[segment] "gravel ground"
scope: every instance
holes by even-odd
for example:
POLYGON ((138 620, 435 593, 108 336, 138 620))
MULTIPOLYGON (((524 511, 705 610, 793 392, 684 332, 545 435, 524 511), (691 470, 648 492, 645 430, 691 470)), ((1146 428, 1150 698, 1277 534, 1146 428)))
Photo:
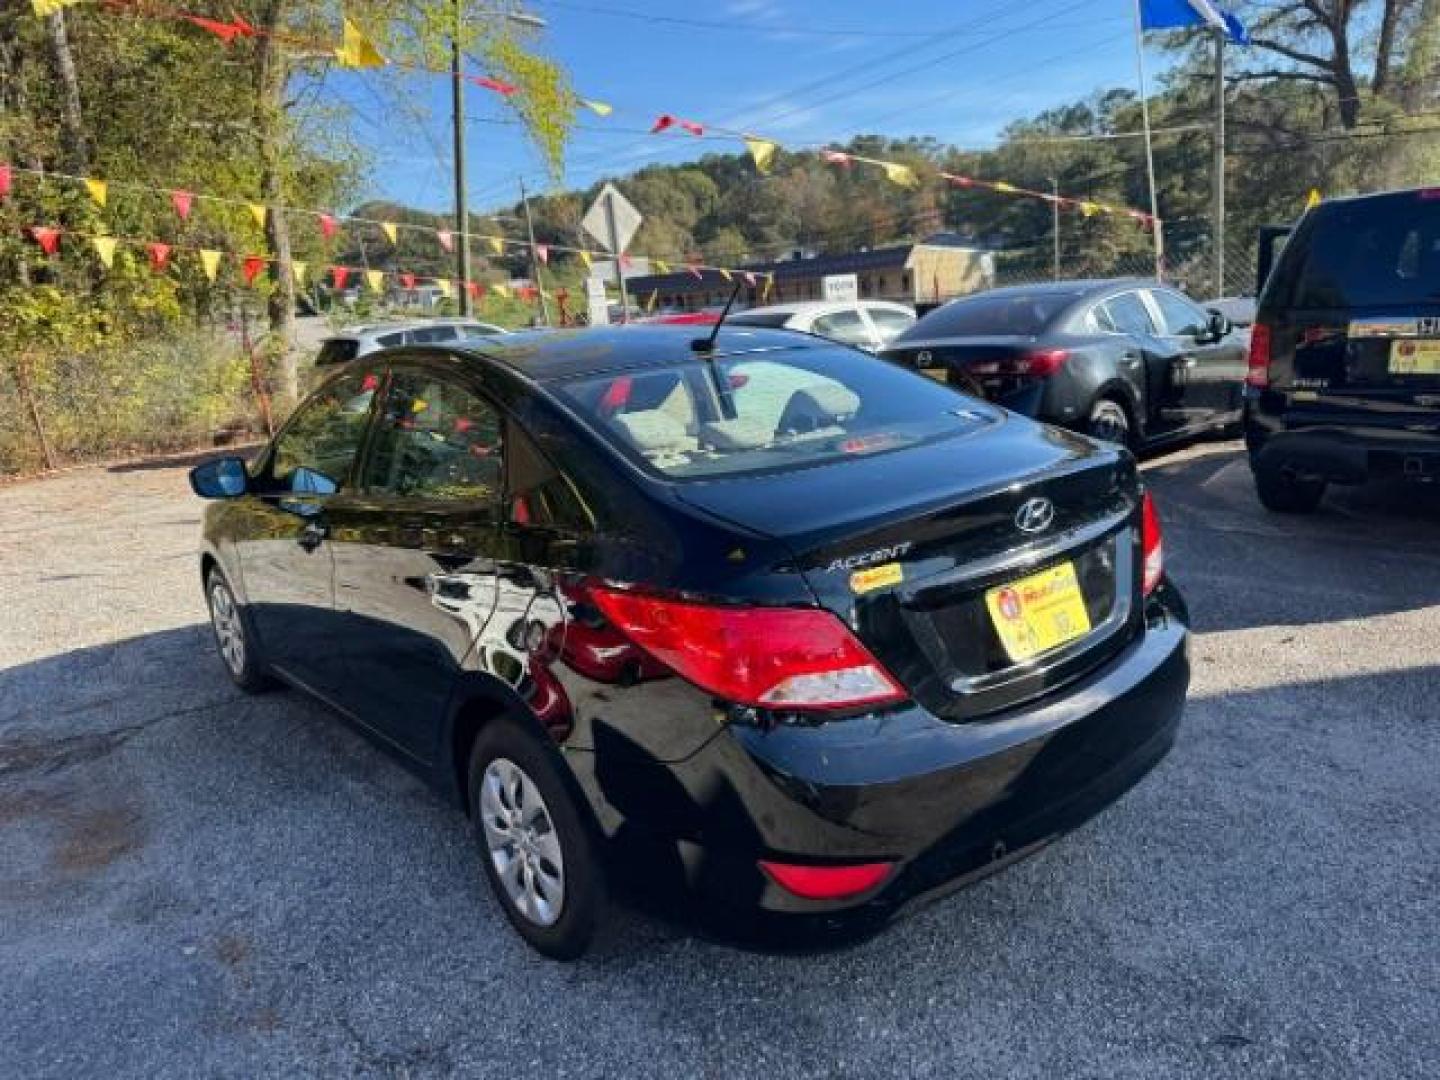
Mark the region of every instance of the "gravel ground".
POLYGON ((1168 563, 1191 602, 1197 628, 1193 693, 1177 750, 1147 781, 1095 822, 1025 864, 927 909, 859 948, 802 959, 742 953, 626 913, 602 954, 571 967, 544 962, 520 944, 489 897, 462 818, 345 726, 292 692, 250 700, 229 689, 207 632, 193 554, 200 512, 178 467, 89 470, 0 490, 0 1076, 523 1075, 636 1076, 769 1075, 1432 1077, 1440 1073, 1440 768, 1440 495, 1393 488, 1343 495, 1313 519, 1281 520, 1259 510, 1235 444, 1202 446, 1148 463, 1165 520, 1168 563))

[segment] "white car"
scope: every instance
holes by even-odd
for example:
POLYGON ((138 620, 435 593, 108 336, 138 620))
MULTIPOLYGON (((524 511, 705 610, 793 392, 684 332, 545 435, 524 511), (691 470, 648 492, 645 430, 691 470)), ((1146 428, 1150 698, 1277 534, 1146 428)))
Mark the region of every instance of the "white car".
POLYGON ((850 302, 815 301, 795 302, 750 309, 733 314, 726 319, 726 325, 753 326, 791 329, 813 334, 873 352, 881 349, 917 321, 914 310, 900 303, 878 300, 861 300, 850 302))
POLYGON ((316 368, 327 368, 346 363, 383 348, 399 345, 437 343, 453 343, 509 332, 500 327, 468 319, 451 319, 418 320, 364 325, 348 328, 324 340, 315 361, 316 368))

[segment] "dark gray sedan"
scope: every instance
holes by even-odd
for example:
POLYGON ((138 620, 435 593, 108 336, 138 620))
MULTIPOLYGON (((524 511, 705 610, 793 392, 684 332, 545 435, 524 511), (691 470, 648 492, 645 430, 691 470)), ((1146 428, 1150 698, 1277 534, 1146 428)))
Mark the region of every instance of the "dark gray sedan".
POLYGON ((1231 427, 1239 421, 1247 357, 1247 340, 1220 311, 1206 311, 1179 292, 1150 280, 1067 281, 1002 288, 953 301, 923 317, 880 355, 1027 416, 1137 447, 1231 427))

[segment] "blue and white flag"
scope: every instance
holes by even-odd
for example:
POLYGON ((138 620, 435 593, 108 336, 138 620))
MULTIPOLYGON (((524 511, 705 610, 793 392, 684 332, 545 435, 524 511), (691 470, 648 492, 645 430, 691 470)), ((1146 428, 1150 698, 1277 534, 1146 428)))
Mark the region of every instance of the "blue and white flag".
POLYGON ((1232 40, 1241 44, 1249 44, 1248 31, 1238 18, 1211 0, 1140 0, 1142 28, 1146 30, 1172 29, 1194 26, 1207 26, 1221 30, 1232 40))

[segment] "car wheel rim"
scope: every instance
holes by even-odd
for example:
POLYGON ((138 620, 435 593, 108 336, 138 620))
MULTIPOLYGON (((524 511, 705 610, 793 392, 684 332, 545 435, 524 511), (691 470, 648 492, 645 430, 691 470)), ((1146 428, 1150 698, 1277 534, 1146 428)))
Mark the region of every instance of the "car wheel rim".
POLYGON ((1090 423, 1090 433, 1093 437, 1105 441, 1120 443, 1126 442, 1128 438, 1128 424, 1124 416, 1112 410, 1106 409, 1093 416, 1090 423))
POLYGON ((243 668, 245 659, 245 647, 242 627, 236 606, 225 585, 217 581, 211 589, 210 600, 213 627, 222 657, 231 672, 238 675, 243 668))
POLYGON ((558 920, 563 909, 565 884, 563 854, 551 813, 533 780, 518 766, 506 758, 497 758, 488 765, 481 780, 480 811, 484 834, 492 864, 510 903, 525 919, 541 926, 551 926, 558 920))

